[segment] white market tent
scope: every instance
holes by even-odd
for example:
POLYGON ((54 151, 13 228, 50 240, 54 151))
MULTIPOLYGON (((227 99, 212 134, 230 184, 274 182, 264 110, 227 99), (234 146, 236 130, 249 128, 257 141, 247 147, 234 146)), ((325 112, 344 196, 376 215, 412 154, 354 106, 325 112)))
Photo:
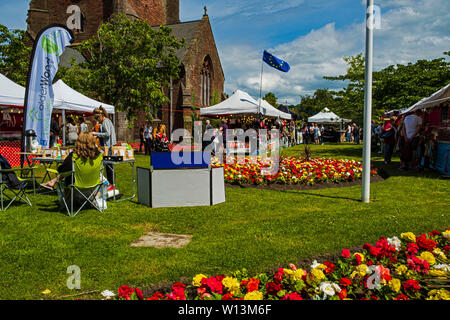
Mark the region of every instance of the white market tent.
POLYGON ((258 104, 249 94, 245 92, 240 90, 236 90, 229 98, 213 106, 205 108, 200 108, 200 116, 214 116, 227 115, 252 114, 257 114, 258 110, 258 104))
POLYGON ((9 106, 16 106, 23 107, 24 104, 25 88, 17 84, 0 73, 0 105, 9 106))
POLYGON ((257 104, 261 103, 261 113, 266 116, 274 117, 278 117, 282 119, 291 120, 292 117, 291 114, 286 113, 279 110, 274 107, 264 99, 258 99, 257 104))
POLYGON ((287 119, 291 119, 291 115, 278 110, 274 107, 264 100, 261 101, 261 106, 259 106, 259 100, 257 101, 254 99, 247 93, 238 89, 234 92, 232 96, 225 100, 220 103, 210 107, 200 109, 200 116, 219 116, 230 115, 253 114, 261 114, 265 116, 287 119))
POLYGON ((401 113, 402 114, 413 112, 419 109, 424 109, 434 107, 440 105, 441 103, 450 99, 450 84, 448 84, 448 85, 444 87, 430 96, 421 100, 401 113))
MULTIPOLYGON (((85 96, 66 85, 62 80, 60 80, 53 84, 54 98, 54 103, 53 107, 56 109, 85 112, 93 112, 94 108, 98 108, 102 105, 109 114, 114 114, 115 110, 114 106, 102 103, 85 96)), ((17 84, 0 73, 0 105, 24 107, 25 88, 17 84)))
POLYGON ((61 80, 59 80, 53 84, 54 98, 54 103, 53 107, 57 109, 85 112, 93 112, 94 108, 97 108, 101 106, 110 114, 115 114, 115 108, 114 106, 99 102, 84 95, 73 89, 67 85, 61 80))
POLYGON ((322 111, 317 114, 313 116, 308 118, 308 122, 313 123, 334 123, 351 122, 351 120, 341 118, 327 108, 324 108, 322 111))

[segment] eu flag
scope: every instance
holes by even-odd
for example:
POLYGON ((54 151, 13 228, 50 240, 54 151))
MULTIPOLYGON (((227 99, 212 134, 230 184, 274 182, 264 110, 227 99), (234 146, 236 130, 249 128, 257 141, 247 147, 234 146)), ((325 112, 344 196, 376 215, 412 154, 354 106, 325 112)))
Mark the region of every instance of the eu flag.
POLYGON ((287 62, 277 58, 265 50, 264 49, 263 60, 265 62, 272 67, 284 72, 288 72, 290 69, 290 67, 288 63, 287 62))

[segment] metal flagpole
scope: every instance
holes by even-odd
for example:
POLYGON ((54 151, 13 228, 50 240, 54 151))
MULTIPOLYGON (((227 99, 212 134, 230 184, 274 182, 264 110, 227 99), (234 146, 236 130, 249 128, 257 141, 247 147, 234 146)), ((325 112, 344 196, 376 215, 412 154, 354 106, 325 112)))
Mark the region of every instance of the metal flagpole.
POLYGON ((261 69, 260 86, 260 98, 258 108, 258 117, 260 121, 261 119, 260 112, 262 96, 262 87, 263 73, 263 69, 264 61, 262 58, 261 65, 261 69))
POLYGON ((362 202, 366 203, 370 203, 370 190, 371 148, 371 127, 372 105, 372 69, 373 47, 374 9, 373 0, 367 0, 366 21, 366 35, 365 80, 365 91, 364 114, 364 133, 363 158, 362 191, 362 202))
POLYGON ((169 125, 169 132, 170 136, 169 137, 170 141, 172 141, 173 120, 173 115, 172 117, 173 110, 172 112, 173 104, 173 84, 172 77, 170 77, 170 104, 169 125))
POLYGON ((62 118, 63 128, 62 132, 63 140, 63 146, 67 145, 66 144, 66 130, 65 132, 66 126, 66 116, 65 109, 63 109, 62 112, 62 118))

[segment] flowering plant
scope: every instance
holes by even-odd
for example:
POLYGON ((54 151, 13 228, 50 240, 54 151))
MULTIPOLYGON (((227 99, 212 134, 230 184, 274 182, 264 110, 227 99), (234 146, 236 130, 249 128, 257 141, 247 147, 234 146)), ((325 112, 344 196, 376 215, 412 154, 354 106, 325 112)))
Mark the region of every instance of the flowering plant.
MULTIPOLYGON (((298 184, 303 184, 312 185, 316 183, 329 182, 337 183, 348 181, 353 181, 362 177, 362 163, 353 160, 331 159, 322 158, 306 160, 302 158, 292 157, 280 157, 279 170, 276 174, 270 175, 262 175, 262 169, 269 168, 272 164, 270 158, 265 159, 260 157, 247 157, 239 161, 232 161, 222 164, 215 158, 212 159, 212 167, 224 166, 224 170, 225 182, 232 184, 243 184, 264 185, 276 183, 293 185, 298 184)), ((371 175, 377 175, 377 169, 371 169, 371 175)))
MULTIPOLYGON (((306 299, 321 300, 380 300, 408 300, 415 299, 438 300, 450 300, 450 292, 448 288, 448 280, 450 276, 450 262, 448 258, 450 237, 450 228, 444 232, 434 231, 417 236, 411 233, 403 233, 399 237, 386 238, 382 237, 373 245, 366 243, 360 252, 353 252, 344 248, 336 261, 313 262, 309 267, 309 271, 299 268, 291 263, 288 268, 279 268, 274 274, 265 274, 249 275, 246 268, 227 276, 209 276, 198 273, 189 284, 174 283, 171 293, 157 292, 146 300, 302 300, 306 299), (185 290, 189 288, 189 296, 185 290)), ((119 290, 119 299, 128 299, 134 292, 139 299, 144 299, 139 289, 133 289, 123 285, 119 290)))

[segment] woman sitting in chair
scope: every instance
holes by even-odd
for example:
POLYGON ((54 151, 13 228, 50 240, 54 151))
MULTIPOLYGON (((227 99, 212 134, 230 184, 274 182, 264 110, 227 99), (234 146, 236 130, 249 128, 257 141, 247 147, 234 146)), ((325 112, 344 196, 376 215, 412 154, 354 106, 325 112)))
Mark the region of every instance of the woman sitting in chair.
MULTIPOLYGON (((57 170, 60 175, 53 179, 40 185, 48 189, 53 189, 57 181, 61 180, 62 177, 61 174, 67 172, 71 172, 73 169, 73 162, 80 162, 76 160, 81 160, 81 164, 82 164, 85 170, 89 170, 97 171, 97 166, 100 171, 103 156, 96 144, 97 140, 95 136, 90 133, 82 132, 79 136, 75 144, 73 151, 66 158, 62 164, 58 166, 57 170)), ((65 178, 65 184, 68 185, 72 183, 70 175, 65 178)), ((96 177, 99 177, 100 173, 99 170, 96 177)))

